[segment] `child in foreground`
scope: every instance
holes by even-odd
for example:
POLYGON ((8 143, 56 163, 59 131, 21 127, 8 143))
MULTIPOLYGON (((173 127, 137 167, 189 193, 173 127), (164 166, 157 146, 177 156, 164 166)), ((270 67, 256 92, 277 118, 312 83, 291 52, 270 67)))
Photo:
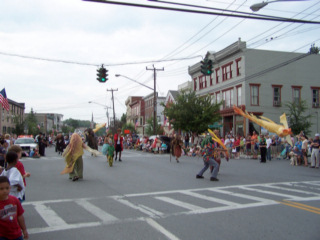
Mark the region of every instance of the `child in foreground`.
POLYGON ((0 175, 2 176, 6 176, 9 180, 11 185, 10 194, 14 196, 20 200, 21 203, 23 200, 24 195, 25 191, 25 188, 22 175, 16 167, 19 157, 17 153, 13 152, 8 152, 6 155, 6 160, 8 165, 6 169, 0 168, 0 175))
POLYGON ((29 238, 25 223, 24 217, 23 216, 24 210, 22 207, 20 201, 16 197, 9 195, 10 191, 10 182, 8 178, 4 176, 0 176, 0 234, 0 239, 8 239, 21 240, 29 238))

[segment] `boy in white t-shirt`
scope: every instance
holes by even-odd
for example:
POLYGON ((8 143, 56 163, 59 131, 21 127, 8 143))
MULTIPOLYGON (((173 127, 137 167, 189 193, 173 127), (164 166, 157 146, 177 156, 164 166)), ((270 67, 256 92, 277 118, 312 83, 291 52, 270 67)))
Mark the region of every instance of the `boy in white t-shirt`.
POLYGON ((13 152, 8 152, 6 155, 6 161, 8 165, 6 169, 0 168, 0 170, 1 176, 5 176, 9 179, 11 188, 10 193, 10 195, 12 195, 16 197, 22 202, 25 191, 25 188, 22 175, 19 171, 15 166, 17 164, 19 157, 17 153, 13 152))

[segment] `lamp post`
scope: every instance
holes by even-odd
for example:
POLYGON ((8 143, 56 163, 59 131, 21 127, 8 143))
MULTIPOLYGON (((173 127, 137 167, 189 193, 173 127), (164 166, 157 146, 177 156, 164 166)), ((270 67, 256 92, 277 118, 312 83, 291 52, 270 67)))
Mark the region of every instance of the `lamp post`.
POLYGON ((146 85, 135 80, 123 75, 117 74, 114 76, 119 77, 123 77, 134 82, 139 84, 151 90, 153 90, 154 94, 154 109, 153 113, 154 111, 153 118, 154 116, 153 126, 154 134, 156 134, 156 116, 157 118, 156 111, 156 87, 152 88, 146 85))
POLYGON ((108 120, 108 128, 110 124, 109 122, 109 118, 108 109, 111 109, 111 107, 92 101, 87 102, 90 104, 91 104, 91 103, 99 105, 104 107, 104 109, 107 109, 106 115, 108 120))
POLYGON ((250 8, 252 11, 256 12, 260 10, 262 8, 266 6, 270 3, 279 2, 297 1, 309 1, 307 0, 274 0, 272 1, 268 1, 255 4, 251 5, 250 8))

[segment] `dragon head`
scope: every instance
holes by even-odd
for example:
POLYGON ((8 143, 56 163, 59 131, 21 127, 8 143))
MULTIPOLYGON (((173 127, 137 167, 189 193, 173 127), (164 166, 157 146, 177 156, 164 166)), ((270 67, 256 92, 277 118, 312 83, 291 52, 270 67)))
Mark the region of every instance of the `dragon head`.
POLYGON ((286 128, 288 129, 283 129, 283 136, 285 136, 293 134, 291 130, 291 128, 286 128))

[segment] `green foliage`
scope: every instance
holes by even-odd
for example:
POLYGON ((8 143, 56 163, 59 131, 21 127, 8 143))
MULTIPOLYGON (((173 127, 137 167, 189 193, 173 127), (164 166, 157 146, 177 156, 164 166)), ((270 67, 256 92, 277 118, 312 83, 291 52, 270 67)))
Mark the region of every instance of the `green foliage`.
POLYGON ((126 122, 127 115, 123 113, 122 117, 121 115, 121 120, 120 120, 123 126, 124 124, 125 126, 126 122))
POLYGON ((131 133, 136 133, 135 126, 131 123, 124 123, 122 126, 122 134, 126 128, 127 129, 130 130, 131 133))
POLYGON ((316 47, 315 44, 312 44, 309 51, 310 54, 319 54, 320 50, 319 47, 316 47))
POLYGON ((192 92, 182 92, 177 96, 176 103, 171 103, 166 106, 162 104, 165 108, 163 113, 168 117, 170 122, 176 130, 180 129, 187 132, 201 133, 207 130, 209 124, 220 121, 221 118, 219 112, 220 107, 221 103, 216 104, 212 104, 210 95, 203 96, 198 98, 193 90, 192 92))
POLYGON ((23 121, 21 121, 21 117, 17 115, 15 115, 13 119, 13 120, 15 124, 15 129, 13 129, 13 133, 17 135, 23 135, 24 133, 24 128, 25 122, 23 121))
POLYGON ((63 124, 62 128, 61 129, 64 134, 66 134, 70 132, 74 132, 75 128, 74 128, 71 126, 70 126, 63 124))
MULTIPOLYGON (((147 125, 145 130, 146 134, 150 136, 153 135, 154 135, 154 130, 153 125, 154 125, 153 121, 153 117, 152 117, 147 120, 147 125)), ((161 135, 163 132, 163 128, 162 130, 161 123, 160 125, 156 119, 156 135, 161 135)))
POLYGON ((308 108, 307 109, 307 104, 305 100, 303 100, 298 103, 294 102, 289 102, 284 105, 289 108, 289 113, 286 114, 288 118, 289 120, 290 118, 290 123, 288 123, 294 135, 298 134, 302 131, 307 135, 311 134, 310 133, 311 121, 310 123, 311 116, 309 113, 308 115, 305 113, 308 108))
POLYGON ((28 114, 25 120, 25 124, 27 128, 28 133, 29 135, 33 135, 36 136, 40 131, 37 127, 38 123, 37 125, 37 119, 34 112, 33 111, 32 107, 30 113, 31 114, 28 114))

